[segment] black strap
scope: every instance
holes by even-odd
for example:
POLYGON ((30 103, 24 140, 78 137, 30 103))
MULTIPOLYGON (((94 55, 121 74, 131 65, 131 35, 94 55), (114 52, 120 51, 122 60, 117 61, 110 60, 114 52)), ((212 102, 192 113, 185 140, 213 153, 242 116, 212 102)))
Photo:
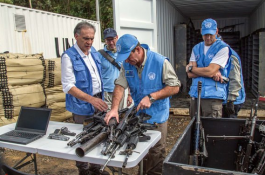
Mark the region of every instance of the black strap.
POLYGON ((103 57, 104 57, 113 65, 119 70, 121 69, 121 68, 117 62, 106 52, 102 49, 98 50, 99 54, 100 52, 103 57))

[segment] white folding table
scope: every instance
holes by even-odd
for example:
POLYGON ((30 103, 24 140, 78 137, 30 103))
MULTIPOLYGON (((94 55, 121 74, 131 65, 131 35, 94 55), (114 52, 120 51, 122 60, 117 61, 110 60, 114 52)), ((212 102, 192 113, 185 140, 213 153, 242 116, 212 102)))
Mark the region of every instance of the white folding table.
MULTIPOLYGON (((2 147, 16 150, 34 154, 34 158, 36 153, 43 155, 60 158, 79 161, 92 163, 97 164, 104 164, 109 157, 101 154, 101 150, 103 149, 103 143, 94 148, 83 157, 82 158, 78 157, 75 153, 75 149, 81 145, 78 144, 72 147, 67 146, 68 141, 55 140, 47 138, 49 134, 54 132, 56 128, 57 130, 63 127, 67 127, 71 132, 80 133, 83 128, 83 124, 77 124, 60 122, 56 122, 50 121, 46 135, 39 139, 26 145, 24 145, 0 141, 0 147, 2 147)), ((149 149, 155 145, 159 141, 161 137, 161 133, 158 131, 149 130, 144 134, 151 136, 151 140, 144 142, 139 142, 134 150, 133 154, 129 157, 126 168, 130 168, 136 166, 144 157, 148 153, 149 149)), ((125 155, 119 155, 119 152, 125 150, 126 144, 116 152, 115 157, 109 162, 108 166, 111 166, 121 168, 125 159, 125 155)), ((0 134, 7 132, 15 128, 15 123, 4 126, 0 127, 0 134)), ((71 141, 75 136, 69 136, 71 141)))

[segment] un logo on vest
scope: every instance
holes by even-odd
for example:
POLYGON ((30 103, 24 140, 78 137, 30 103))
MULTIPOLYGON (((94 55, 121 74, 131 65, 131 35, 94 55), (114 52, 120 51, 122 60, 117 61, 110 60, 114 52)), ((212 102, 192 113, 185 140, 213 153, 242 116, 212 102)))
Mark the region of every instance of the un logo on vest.
POLYGON ((156 75, 155 73, 151 72, 148 74, 149 80, 154 80, 156 75))
POLYGON ((212 24, 211 22, 206 22, 205 25, 206 28, 211 28, 212 24))
POLYGON ((215 56, 213 54, 209 54, 208 57, 210 59, 211 59, 215 56))
POLYGON ((121 45, 119 44, 117 44, 116 47, 117 52, 120 52, 121 50, 121 45))

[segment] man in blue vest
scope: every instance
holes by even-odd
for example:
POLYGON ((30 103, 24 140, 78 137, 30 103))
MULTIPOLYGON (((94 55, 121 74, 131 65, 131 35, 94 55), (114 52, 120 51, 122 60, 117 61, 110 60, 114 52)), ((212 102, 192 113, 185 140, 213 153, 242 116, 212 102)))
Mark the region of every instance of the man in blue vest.
POLYGON ((129 87, 133 99, 137 108, 141 112, 148 114, 153 117, 146 122, 151 123, 158 122, 158 129, 161 133, 161 139, 154 147, 149 150, 149 154, 144 159, 144 174, 148 174, 153 175, 162 174, 162 166, 165 155, 165 149, 167 130, 167 122, 169 115, 169 97, 179 92, 180 83, 174 70, 167 58, 157 53, 150 50, 148 45, 144 44, 140 44, 136 37, 129 34, 125 34, 118 40, 116 45, 118 54, 116 61, 124 61, 122 67, 119 78, 115 82, 115 86, 111 110, 106 115, 105 120, 107 124, 111 117, 116 117, 117 121, 119 121, 118 108, 120 102, 125 88, 129 87))
MULTIPOLYGON (((98 57, 98 53, 92 45, 94 38, 95 32, 96 32, 95 28, 92 24, 85 22, 81 22, 76 25, 74 31, 74 35, 76 42, 72 47, 65 51, 62 57, 61 79, 63 88, 63 90, 66 94, 66 109, 72 113, 74 122, 82 125, 84 120, 90 117, 94 114, 96 110, 102 111, 106 111, 108 107, 106 103, 103 100, 103 87, 101 77, 101 63, 98 57)), ((100 165, 91 164, 89 168, 88 163, 76 161, 76 165, 79 170, 79 175, 85 175, 91 172, 95 174, 99 174, 100 165)), ((110 174, 105 172, 101 174, 110 174)))
POLYGON ((244 85, 242 69, 241 62, 239 55, 232 49, 232 54, 230 58, 231 60, 231 67, 229 75, 228 93, 227 100, 224 104, 223 107, 223 117, 228 118, 237 118, 239 112, 242 106, 242 105, 245 101, 245 97, 246 97, 244 85))
POLYGON ((227 84, 223 80, 224 77, 225 80, 228 76, 228 72, 230 64, 229 59, 231 53, 230 48, 227 44, 220 40, 215 39, 218 33, 217 24, 215 20, 211 19, 207 19, 202 22, 201 31, 202 37, 204 41, 194 46, 190 59, 190 63, 186 67, 186 71, 189 78, 192 78, 192 84, 189 93, 192 99, 191 102, 191 111, 195 111, 196 105, 193 105, 193 103, 197 97, 197 87, 198 81, 202 81, 201 102, 201 106, 202 116, 209 117, 222 117, 222 104, 227 98, 227 84), (223 77, 221 81, 222 82, 214 81, 213 76, 220 72, 223 77))
MULTIPOLYGON (((229 71, 228 79, 229 77, 229 82, 227 88, 227 99, 223 104, 222 117, 225 118, 237 118, 238 113, 242 106, 242 105, 245 101, 245 95, 246 97, 245 91, 243 78, 241 62, 239 55, 231 48, 232 53, 230 58, 231 62, 231 66, 229 71)), ((218 71, 218 74, 214 76, 215 81, 220 81, 221 79, 221 75, 218 71)), ((223 40, 222 39, 222 38, 218 33, 217 39, 223 40)))
MULTIPOLYGON (((101 61, 102 71, 102 76, 104 91, 104 100, 108 105, 108 109, 110 110, 111 108, 113 91, 115 86, 114 82, 118 77, 121 63, 118 63, 115 61, 117 57, 116 44, 118 37, 117 33, 114 29, 110 28, 106 28, 103 33, 105 42, 105 44, 104 49, 99 50, 99 57, 101 61)), ((132 99, 130 95, 130 93, 128 93, 127 104, 128 107, 132 103, 132 99)), ((123 102, 124 98, 120 104, 119 109, 122 109, 124 105, 123 106, 123 102)))

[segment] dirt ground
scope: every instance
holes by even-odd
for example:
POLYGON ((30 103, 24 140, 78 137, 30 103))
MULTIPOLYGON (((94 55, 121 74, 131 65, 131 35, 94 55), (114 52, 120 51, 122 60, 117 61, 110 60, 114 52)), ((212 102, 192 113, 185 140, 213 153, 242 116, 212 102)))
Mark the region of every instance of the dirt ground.
MULTIPOLYGON (((78 174, 78 170, 75 166, 75 161, 73 161, 51 157, 39 155, 37 155, 38 174, 43 175, 73 175, 78 174)), ((175 116, 170 114, 168 125, 168 130, 167 143, 166 150, 168 154, 176 142, 178 138, 183 132, 190 120, 190 118, 186 116, 175 116)), ((10 166, 13 166, 26 155, 24 152, 16 151, 10 149, 6 149, 0 148, 0 157, 2 158, 3 162, 10 166)), ((186 95, 182 96, 174 96, 171 100, 171 107, 174 108, 176 107, 181 108, 189 108, 189 99, 186 95)), ((33 164, 23 167, 20 171, 27 173, 34 174, 34 169, 33 164)), ((137 174, 138 166, 127 169, 123 169, 123 172, 128 173, 126 174, 132 175, 137 174)), ((251 101, 254 97, 250 94, 246 102, 243 106, 244 109, 251 109, 251 101)), ((265 103, 260 103, 259 109, 265 109, 265 103)))

